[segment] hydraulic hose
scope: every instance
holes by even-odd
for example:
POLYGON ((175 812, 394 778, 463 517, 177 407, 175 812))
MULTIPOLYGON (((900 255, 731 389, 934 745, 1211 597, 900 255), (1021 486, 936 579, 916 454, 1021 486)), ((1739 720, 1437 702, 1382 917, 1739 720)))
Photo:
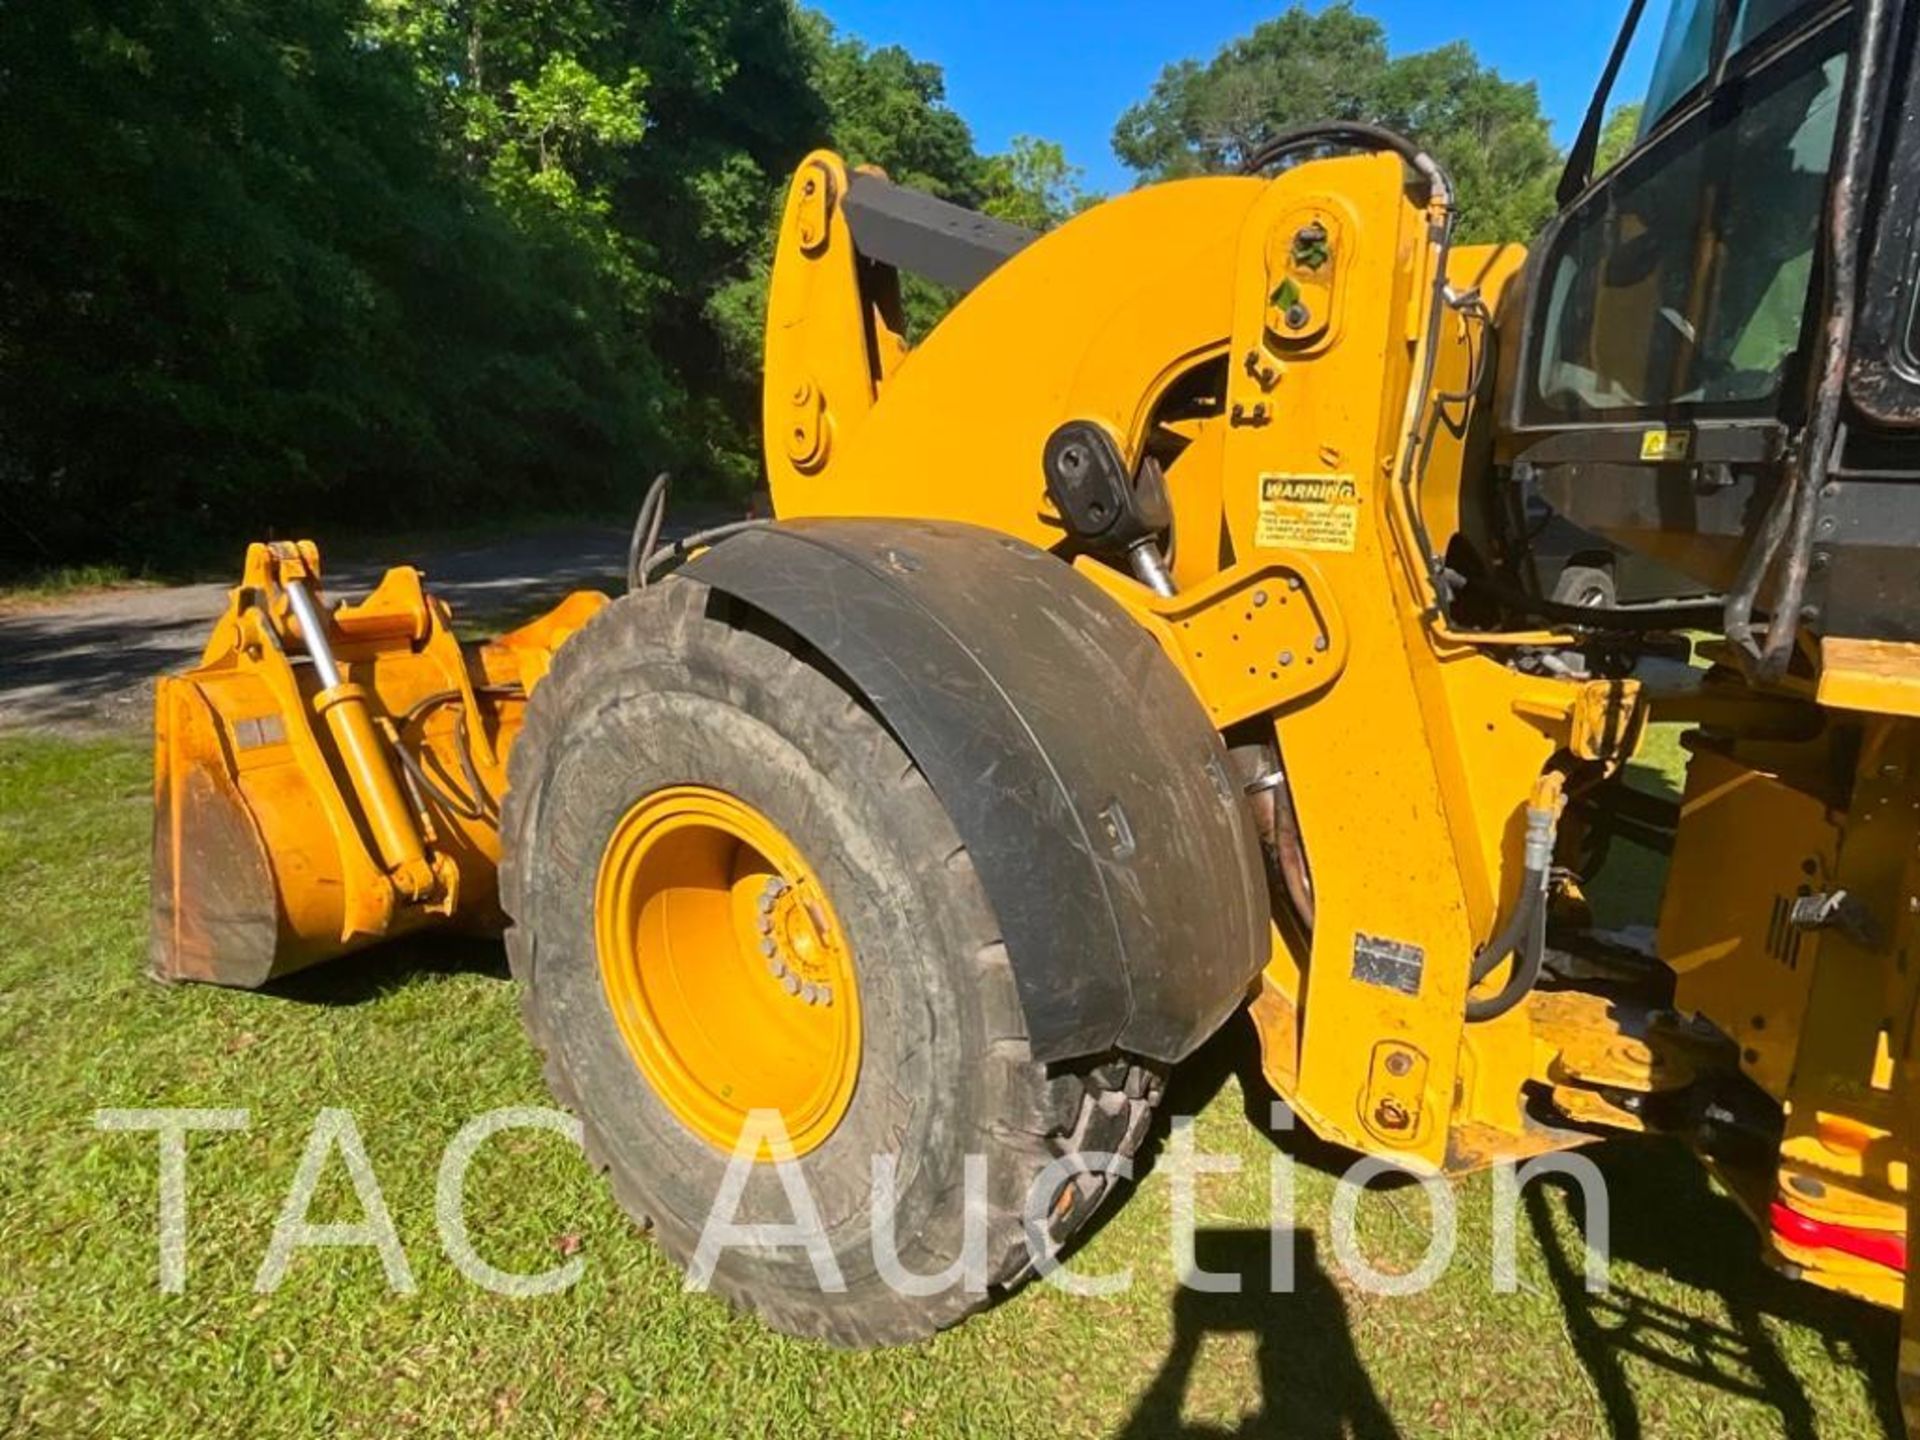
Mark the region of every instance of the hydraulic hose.
POLYGON ((1414 141, 1386 127, 1359 121, 1334 120, 1313 122, 1286 130, 1263 143, 1242 165, 1242 174, 1253 175, 1264 173, 1295 150, 1340 146, 1357 150, 1388 151, 1398 154, 1435 189, 1435 198, 1450 209, 1455 197, 1451 179, 1443 167, 1414 141))
POLYGON ((643 498, 630 539, 627 568, 628 591, 646 588, 651 561, 658 548, 671 487, 671 475, 664 472, 655 478, 643 498))
POLYGON ((768 522, 756 518, 728 523, 684 536, 663 546, 661 542, 671 484, 670 474, 662 473, 653 482, 643 499, 630 540, 627 579, 629 592, 645 589, 663 570, 681 563, 694 552, 744 531, 764 527, 768 522))
POLYGON ((1513 969, 1505 985, 1494 996, 1468 999, 1465 1013, 1469 1023, 1483 1023, 1508 1014, 1532 992, 1543 972, 1546 947, 1547 898, 1560 817, 1564 808, 1564 778, 1557 772, 1549 772, 1538 781, 1528 807, 1523 879, 1515 907, 1499 931, 1479 953, 1471 966, 1469 988, 1482 984, 1504 961, 1513 960, 1513 969))
MULTIPOLYGON (((1531 993, 1543 973, 1545 950, 1546 897, 1544 884, 1535 885, 1529 871, 1526 889, 1509 922, 1509 929, 1516 932, 1514 947, 1506 953, 1516 956, 1513 970, 1505 986, 1492 997, 1468 999, 1465 1012, 1468 1023, 1483 1023, 1505 1016, 1531 993)), ((1490 946, 1476 961, 1476 970, 1481 959, 1493 957, 1495 962, 1506 957, 1490 946)))
POLYGON ((666 568, 682 563, 696 551, 710 547, 725 539, 744 532, 767 527, 770 522, 760 519, 747 519, 724 524, 685 536, 656 551, 642 563, 639 573, 642 585, 649 583, 666 568))

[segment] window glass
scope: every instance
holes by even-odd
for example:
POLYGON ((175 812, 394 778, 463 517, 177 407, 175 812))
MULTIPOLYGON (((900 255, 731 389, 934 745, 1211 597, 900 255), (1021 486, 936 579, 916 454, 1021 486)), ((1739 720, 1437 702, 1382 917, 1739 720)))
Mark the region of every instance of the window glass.
MULTIPOLYGON (((1707 77, 1712 58, 1717 0, 1675 0, 1662 34, 1640 120, 1638 135, 1643 138, 1707 77)), ((1729 42, 1730 53, 1735 53, 1773 29, 1797 11, 1811 9, 1817 0, 1738 0, 1729 42)))
POLYGON ((1736 51, 1762 36, 1798 10, 1812 9, 1814 0, 1742 0, 1734 24, 1731 40, 1731 48, 1736 51))
POLYGON ((1682 98, 1706 78, 1711 59, 1716 0, 1675 0, 1660 42, 1640 120, 1640 134, 1643 138, 1682 98))
POLYGON ((1772 399, 1801 336, 1847 64, 1845 26, 1833 25, 1737 85, 1728 103, 1703 108, 1657 144, 1636 154, 1561 227, 1542 275, 1547 301, 1530 409, 1546 418, 1618 417, 1688 402, 1743 407, 1772 399))

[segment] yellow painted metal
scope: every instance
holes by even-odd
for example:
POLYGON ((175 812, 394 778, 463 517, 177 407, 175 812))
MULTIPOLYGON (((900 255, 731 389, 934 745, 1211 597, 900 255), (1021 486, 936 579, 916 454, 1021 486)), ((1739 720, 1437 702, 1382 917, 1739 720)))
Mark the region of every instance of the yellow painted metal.
POLYGON ((1744 1071, 1774 1098, 1784 1101, 1795 1061, 1808 989, 1824 937, 1792 927, 1789 917, 1795 899, 1833 882, 1840 836, 1818 791, 1813 763, 1774 773, 1758 770, 1713 747, 1699 746, 1691 763, 1660 925, 1658 951, 1678 976, 1675 1002, 1683 1012, 1708 1015, 1739 1045, 1744 1071))
MULTIPOLYGON (((1225 465, 1225 516, 1235 553, 1279 559, 1304 544, 1345 629, 1347 661, 1335 686, 1274 718, 1314 873, 1317 918, 1311 957, 1269 973, 1284 988, 1288 971, 1304 972, 1297 1087, 1288 1098, 1327 1137, 1425 1169, 1462 1168, 1488 1160, 1487 1132, 1506 1134, 1513 1151, 1529 1145, 1518 1103, 1534 1060, 1525 1009, 1470 1031, 1463 1020, 1469 964, 1518 893, 1525 801, 1548 762, 1571 742, 1582 685, 1521 675, 1483 652, 1437 634, 1400 478, 1405 442, 1424 406, 1411 406, 1432 284, 1431 215, 1408 201, 1400 161, 1380 155, 1304 166, 1274 182, 1250 219, 1240 247, 1233 353, 1250 359, 1230 370, 1225 465), (1313 222, 1337 238, 1330 331, 1297 342, 1271 333, 1267 302, 1292 256, 1291 237, 1313 222), (1412 1056, 1425 1085, 1416 1113, 1445 1119, 1382 1132, 1374 1058, 1384 1043, 1412 1056), (1417 994, 1372 983, 1359 973, 1358 954, 1385 942, 1421 959, 1417 994), (1353 512, 1331 522, 1276 512, 1273 478, 1334 482, 1326 504, 1353 512), (1473 1146, 1451 1146, 1454 1128, 1472 1127, 1473 1146)), ((1470 322, 1449 314, 1441 340, 1436 388, 1465 390, 1472 365, 1470 322)), ((1519 257, 1460 252, 1457 274, 1481 280, 1495 295, 1519 257)), ((1452 505, 1423 494, 1431 526, 1452 526, 1452 505)), ((1449 475, 1457 493, 1462 470, 1436 450, 1429 476, 1449 475)), ((1615 702, 1630 714, 1635 697, 1622 691, 1615 702)))
POLYGON ((1821 705, 1839 709, 1920 719, 1920 644, 1827 636, 1822 639, 1817 697, 1821 705))
MULTIPOLYGON (((1692 759, 1659 938, 1677 977, 1676 1014, 1639 1013, 1577 988, 1545 991, 1486 1024, 1464 1018, 1472 964, 1519 899, 1529 805, 1605 785, 1636 752, 1653 704, 1635 681, 1570 673, 1525 652, 1566 648, 1557 632, 1481 634, 1448 613, 1433 576, 1454 536, 1483 534, 1494 443, 1484 401, 1490 321, 1525 257, 1518 247, 1458 247, 1439 276, 1444 206, 1420 201, 1397 155, 1318 159, 1267 179, 1215 178, 1147 188, 1095 208, 1023 250, 909 349, 892 273, 857 256, 844 211, 848 169, 824 151, 799 168, 778 235, 766 340, 765 458, 777 515, 947 518, 1065 550, 1040 471, 1046 439, 1069 419, 1104 426, 1130 465, 1160 464, 1172 502, 1171 597, 1093 555, 1073 562, 1155 639, 1234 743, 1272 742, 1284 767, 1312 872, 1312 933, 1280 906, 1253 1011, 1267 1077, 1320 1135, 1418 1170, 1457 1172, 1651 1124, 1643 1104, 1735 1065, 1787 1111, 1778 1166, 1722 1173, 1762 1225, 1774 1199, 1817 1221, 1888 1232, 1906 1225, 1909 1154, 1920 1119, 1914 954, 1920 911, 1920 647, 1828 636, 1778 685, 1756 688, 1730 667, 1660 698, 1664 716, 1706 726, 1692 759), (1845 920, 1811 928, 1794 904, 1845 891, 1845 920), (1544 1092, 1586 1132, 1543 1122, 1523 1106, 1544 1092)), ((199 671, 161 686, 159 741, 170 955, 205 955, 217 947, 189 903, 196 842, 232 850, 236 894, 272 896, 274 955, 317 955, 470 907, 492 882, 493 826, 386 793, 349 756, 409 748, 454 777, 468 747, 483 789, 498 785, 523 695, 599 601, 575 600, 517 638, 464 657, 409 571, 328 622, 372 730, 346 739, 321 722, 273 565, 319 562, 305 551, 255 560, 199 671), (410 823, 435 874, 426 896, 394 883, 410 823), (458 697, 406 721, 437 690, 458 697)), ((834 1133, 858 1073, 859 1039, 851 954, 806 861, 764 816, 717 792, 681 789, 637 804, 601 862, 597 922, 605 982, 637 1064, 689 1128, 726 1148, 753 1106, 780 1108, 801 1150, 834 1133), (836 1005, 799 1007, 759 946, 770 939, 786 975, 834 990, 836 1005)), ((1818 1282, 1893 1304, 1901 1287, 1884 1266, 1775 1245, 1818 1282)))
POLYGON ((1334 684, 1346 662, 1347 632, 1330 611, 1329 593, 1306 556, 1287 563, 1259 561, 1225 570, 1172 597, 1163 597, 1107 566, 1084 559, 1077 564, 1081 572, 1130 608, 1186 675, 1218 729, 1271 712, 1334 684))
MULTIPOLYGON (((1632 754, 1645 715, 1635 685, 1524 674, 1499 658, 1515 645, 1553 642, 1554 635, 1464 637, 1438 619, 1412 508, 1442 540, 1466 523, 1462 494, 1488 449, 1484 420, 1462 403, 1437 428, 1417 495, 1399 484, 1429 400, 1417 384, 1433 298, 1436 210, 1411 201, 1401 160, 1386 155, 1318 161, 1269 180, 1216 179, 1153 187, 1099 207, 1036 242, 965 298, 934 333, 901 360, 895 331, 868 325, 875 304, 835 201, 845 176, 831 156, 812 157, 796 178, 778 244, 767 343, 767 465, 782 518, 852 513, 966 520, 1048 547, 1061 539, 1038 463, 1048 435, 1068 418, 1104 424, 1132 463, 1150 453, 1164 465, 1175 521, 1171 567, 1180 593, 1168 599, 1091 558, 1077 563, 1161 642, 1217 725, 1265 724, 1285 755, 1313 869, 1319 916, 1311 955, 1281 926, 1256 1014, 1285 1094, 1325 1136, 1432 1170, 1540 1149, 1519 1108, 1537 1061, 1527 1010, 1469 1029, 1464 1019, 1468 967, 1518 894, 1527 797, 1557 754, 1604 772, 1632 754), (1356 954, 1381 943, 1418 959, 1417 994, 1356 978, 1356 954), (1421 1119, 1383 1134, 1376 1116, 1383 1101, 1421 1119), (1380 1054, 1396 1055, 1393 1093, 1382 1093, 1380 1054), (824 402, 820 425, 791 417, 824 402)), ((1477 312, 1443 311, 1431 391, 1466 391, 1478 377, 1488 338, 1477 312)), ((1447 279, 1495 305, 1525 256, 1516 246, 1456 249, 1447 279)))
POLYGON ((446 608, 426 595, 416 570, 394 569, 367 599, 324 616, 342 683, 322 690, 287 594, 287 581, 300 580, 317 595, 322 575, 317 550, 303 543, 250 546, 243 576, 195 669, 159 680, 156 695, 155 813, 150 967, 161 977, 252 986, 381 939, 436 924, 497 929, 497 800, 505 788, 505 756, 519 727, 525 699, 559 645, 604 603, 604 597, 574 597, 542 620, 492 646, 461 647, 446 608))
MULTIPOLYGON (((1060 539, 1059 523, 1045 510, 1039 458, 1051 431, 1067 417, 1104 421, 1131 452, 1139 447, 1161 394, 1196 366, 1221 358, 1230 326, 1232 253, 1246 215, 1266 187, 1251 179, 1201 179, 1141 190, 1097 208, 1037 242, 966 297, 911 354, 900 360, 890 328, 871 343, 867 318, 874 313, 843 213, 832 206, 819 244, 805 187, 821 175, 833 176, 844 195, 844 167, 824 154, 805 162, 791 192, 777 246, 766 341, 765 456, 776 511, 783 519, 822 515, 912 516, 973 522, 1046 546, 1060 539), (799 464, 788 447, 798 426, 789 416, 823 403, 821 427, 830 438, 826 458, 799 464)), ((1197 519, 1206 501, 1188 485, 1181 488, 1197 533, 1219 533, 1197 519)))
POLYGON ((1676 1006, 1705 1018, 1736 1043, 1740 1068, 1783 1107, 1786 1131, 1771 1171, 1726 1176, 1770 1233, 1774 1252, 1810 1281, 1889 1307, 1901 1304, 1903 1278, 1891 1268, 1832 1249, 1806 1246, 1772 1231, 1767 1207, 1779 1204, 1811 1220, 1869 1233, 1906 1234, 1916 1116, 1904 1090, 1919 992, 1910 964, 1920 924, 1920 723, 1884 714, 1825 729, 1797 741, 1741 740, 1727 736, 1696 742, 1661 920, 1660 952, 1677 974, 1676 1006), (1813 925, 1796 918, 1795 904, 1844 895, 1850 902, 1844 917, 1813 925))
MULTIPOLYGON (((1858 904, 1862 922, 1822 929, 1803 1011, 1796 1019, 1797 1057, 1785 1091, 1786 1133, 1781 1148, 1781 1200, 1813 1218, 1871 1230, 1904 1231, 1915 1140, 1912 1118, 1897 1091, 1895 1058, 1909 1052, 1920 981, 1911 960, 1920 943, 1920 723, 1900 715, 1869 718, 1861 734, 1844 830, 1833 870, 1812 888, 1824 893, 1843 891, 1858 904)), ((1806 1267, 1811 1277, 1882 1303, 1898 1304, 1899 1293, 1889 1273, 1822 1256, 1806 1267)))
POLYGON ((796 846, 757 809, 723 791, 692 785, 665 789, 640 799, 616 826, 600 862, 594 903, 598 964, 611 1010, 633 1059, 656 1095, 686 1127, 724 1152, 735 1149, 754 1110, 779 1112, 794 1155, 805 1155, 827 1141, 844 1117, 854 1094, 861 1052, 860 1007, 850 944, 822 883, 796 846))

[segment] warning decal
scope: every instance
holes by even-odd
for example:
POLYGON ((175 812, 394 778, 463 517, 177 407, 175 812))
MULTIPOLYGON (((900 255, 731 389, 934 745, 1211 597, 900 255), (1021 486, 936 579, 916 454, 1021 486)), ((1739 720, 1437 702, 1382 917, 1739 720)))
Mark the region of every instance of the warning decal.
POLYGON ((1691 449, 1691 436, 1690 431, 1663 429, 1652 429, 1643 434, 1640 454, 1643 461, 1654 462, 1683 462, 1687 460, 1691 449))
POLYGON ((1360 501, 1358 489, 1352 476, 1269 474, 1259 477, 1260 495, 1255 541, 1256 547, 1327 552, 1352 552, 1356 547, 1360 501))

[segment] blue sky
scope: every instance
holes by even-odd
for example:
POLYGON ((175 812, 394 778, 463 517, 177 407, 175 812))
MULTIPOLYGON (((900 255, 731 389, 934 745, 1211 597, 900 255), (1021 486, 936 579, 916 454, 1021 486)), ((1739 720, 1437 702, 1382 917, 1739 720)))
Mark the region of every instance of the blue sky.
MULTIPOLYGON (((814 0, 842 29, 876 45, 897 43, 946 69, 951 104, 971 123, 983 151, 1001 150, 1015 134, 1033 134, 1060 141, 1096 190, 1124 189, 1130 178, 1111 153, 1109 138, 1118 114, 1146 93, 1164 64, 1186 57, 1209 58, 1222 43, 1287 8, 1284 0, 930 0, 814 0)), ((1575 133, 1626 8, 1626 0, 1461 0, 1448 4, 1407 0, 1360 0, 1359 9, 1385 23, 1393 53, 1424 49, 1456 39, 1468 39, 1481 59, 1510 79, 1534 79, 1562 145, 1575 133)), ((1623 77, 1622 94, 1638 94, 1645 74, 1623 77)), ((1655 2, 1641 29, 1655 29, 1665 6, 1655 2)))

